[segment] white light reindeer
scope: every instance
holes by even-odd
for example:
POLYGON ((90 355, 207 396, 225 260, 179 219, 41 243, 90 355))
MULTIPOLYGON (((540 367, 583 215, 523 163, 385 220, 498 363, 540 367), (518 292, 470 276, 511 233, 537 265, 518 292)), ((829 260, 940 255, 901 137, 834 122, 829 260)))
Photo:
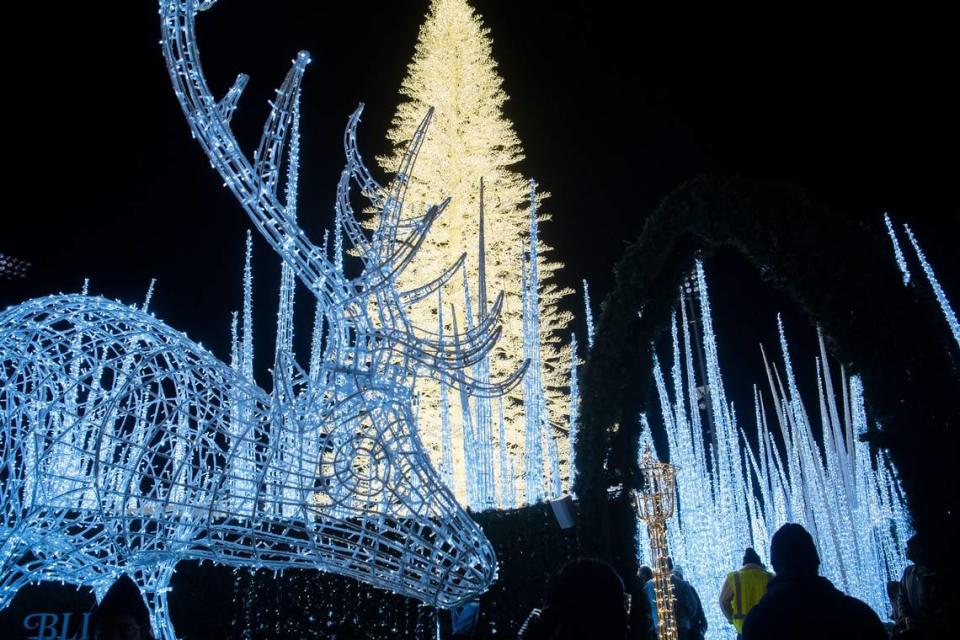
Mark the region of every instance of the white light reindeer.
POLYGON ((523 376, 523 368, 498 384, 482 385, 465 374, 498 340, 502 294, 470 331, 442 338, 411 326, 404 309, 437 291, 460 267, 454 264, 441 278, 413 291, 398 292, 395 278, 407 266, 446 202, 419 216, 401 216, 405 186, 430 118, 428 113, 389 188, 380 187, 361 163, 355 145, 360 109, 351 117, 345 138, 347 164, 337 190, 338 218, 364 265, 361 275, 349 280, 298 227, 291 203, 281 204, 276 189, 291 122, 298 114, 299 84, 310 56, 301 52, 279 91, 252 162, 242 154, 228 124, 246 79, 242 75, 223 101, 213 100, 198 63, 194 23, 197 0, 160 1, 164 51, 174 86, 196 138, 258 229, 285 261, 285 273, 297 276, 314 293, 326 332, 316 365, 306 373, 294 362, 284 362, 273 394, 143 310, 83 294, 33 299, 0 314, 0 609, 27 583, 50 579, 92 587, 100 598, 120 573, 130 574, 142 588, 157 636, 174 639, 166 597, 174 567, 182 559, 208 560, 233 566, 320 569, 351 577, 446 608, 485 590, 496 576, 493 548, 433 471, 415 431, 413 388, 418 375, 439 376, 476 394, 500 395, 523 376), (378 228, 368 237, 354 218, 349 199, 351 181, 380 211, 378 228))

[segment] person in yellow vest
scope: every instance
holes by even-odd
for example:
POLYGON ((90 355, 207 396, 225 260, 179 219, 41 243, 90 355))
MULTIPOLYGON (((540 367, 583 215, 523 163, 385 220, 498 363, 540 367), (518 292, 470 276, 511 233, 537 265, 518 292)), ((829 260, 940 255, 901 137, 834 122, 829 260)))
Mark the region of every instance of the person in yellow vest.
POLYGON ((773 575, 767 571, 756 551, 748 546, 744 553, 741 569, 728 574, 720 593, 719 602, 722 611, 727 619, 735 628, 739 638, 742 631, 743 622, 751 608, 762 598, 766 591, 767 585, 773 575))

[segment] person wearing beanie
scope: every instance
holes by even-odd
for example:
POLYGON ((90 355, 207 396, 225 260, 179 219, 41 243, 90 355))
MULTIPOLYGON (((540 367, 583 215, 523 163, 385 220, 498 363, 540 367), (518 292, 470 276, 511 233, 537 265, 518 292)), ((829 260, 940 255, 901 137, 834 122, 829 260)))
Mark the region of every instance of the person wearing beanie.
POLYGON ((742 630, 743 622, 750 610, 758 603, 765 593, 769 582, 773 576, 766 569, 756 551, 749 546, 744 552, 741 568, 728 574, 721 589, 719 600, 721 610, 730 624, 736 629, 739 638, 742 630))
POLYGON ((888 636, 879 616, 863 602, 840 591, 827 579, 819 575, 820 558, 811 535, 799 524, 789 523, 782 526, 772 537, 770 549, 770 560, 776 575, 768 584, 765 595, 747 614, 742 627, 742 640, 790 640, 804 638, 817 638, 823 640, 886 640, 888 636))

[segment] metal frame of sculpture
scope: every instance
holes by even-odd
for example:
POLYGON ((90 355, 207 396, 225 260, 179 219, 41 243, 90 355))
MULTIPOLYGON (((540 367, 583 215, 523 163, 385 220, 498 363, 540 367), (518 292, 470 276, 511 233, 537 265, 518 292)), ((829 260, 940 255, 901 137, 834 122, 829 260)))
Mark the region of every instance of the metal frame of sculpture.
POLYGON ((0 609, 26 584, 49 579, 91 587, 99 599, 122 572, 131 575, 140 586, 157 636, 175 638, 166 601, 171 576, 179 560, 194 559, 252 568, 316 568, 347 576, 446 608, 484 591, 496 576, 493 548, 433 470, 416 434, 413 390, 417 376, 432 375, 475 396, 498 397, 520 380, 524 367, 500 382, 480 384, 464 372, 483 358, 498 340, 502 293, 465 332, 443 337, 411 326, 404 308, 437 292, 460 268, 457 262, 438 279, 412 291, 397 291, 396 278, 409 262, 447 202, 418 215, 402 216, 405 187, 430 119, 429 113, 417 132, 394 181, 385 189, 374 180, 356 153, 356 130, 362 107, 351 116, 345 136, 347 164, 337 188, 337 220, 364 264, 360 275, 351 279, 303 234, 295 220, 299 85, 310 56, 301 51, 278 92, 252 162, 241 151, 228 124, 247 79, 241 75, 222 101, 214 100, 199 65, 194 18, 213 2, 160 1, 163 49, 176 93, 196 138, 257 228, 283 259, 291 293, 295 274, 315 296, 325 335, 308 372, 279 349, 274 392, 267 393, 237 367, 228 365, 142 309, 86 295, 58 295, 29 301, 0 313, 0 591, 0 609), (350 201, 351 182, 381 212, 379 226, 368 237, 353 214, 350 201), (277 187, 284 154, 289 147, 287 203, 281 203, 277 187))

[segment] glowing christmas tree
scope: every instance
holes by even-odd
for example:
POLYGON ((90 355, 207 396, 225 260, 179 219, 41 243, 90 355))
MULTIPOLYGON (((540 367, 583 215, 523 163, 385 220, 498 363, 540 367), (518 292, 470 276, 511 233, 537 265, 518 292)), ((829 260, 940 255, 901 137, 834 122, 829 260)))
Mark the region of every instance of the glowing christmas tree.
MULTIPOLYGON (((477 243, 481 178, 485 183, 486 242, 486 283, 491 295, 505 292, 503 337, 489 364, 494 377, 518 367, 524 359, 521 285, 519 275, 529 231, 527 180, 512 167, 524 157, 512 124, 501 112, 507 99, 492 56, 490 33, 465 0, 433 0, 400 91, 404 99, 398 108, 387 136, 396 151, 378 159, 383 170, 393 173, 427 108, 435 108, 430 134, 419 153, 418 164, 407 193, 408 216, 418 215, 438 193, 452 198, 450 207, 434 226, 433 233, 400 280, 400 286, 438 276, 442 268, 466 254, 465 268, 471 288, 477 287, 479 259, 477 243)), ((566 428, 569 401, 566 394, 570 353, 561 336, 569 335, 570 314, 557 309, 557 301, 570 292, 554 285, 552 276, 561 265, 543 258, 551 249, 540 239, 538 246, 542 387, 546 400, 548 437, 559 437, 566 428)), ((436 465, 442 461, 442 401, 439 383, 429 380, 418 383, 420 398, 420 434, 436 465)), ((505 438, 517 472, 523 472, 524 424, 521 388, 517 388, 504 404, 505 438)), ((467 497, 461 442, 465 434, 461 410, 451 407, 456 492, 461 499, 467 497)), ((410 309, 411 320, 423 326, 437 326, 436 306, 423 304, 410 309)), ((464 318, 458 282, 449 283, 443 297, 455 303, 459 317, 464 318)), ((451 330, 452 314, 445 314, 445 332, 451 330)), ((568 460, 565 441, 561 445, 560 458, 568 460)), ((503 478, 499 459, 494 477, 503 478)), ((473 291, 470 298, 479 300, 479 292, 473 291)), ((450 396, 453 405, 460 399, 450 396)), ((540 213, 539 221, 549 219, 540 213)))

